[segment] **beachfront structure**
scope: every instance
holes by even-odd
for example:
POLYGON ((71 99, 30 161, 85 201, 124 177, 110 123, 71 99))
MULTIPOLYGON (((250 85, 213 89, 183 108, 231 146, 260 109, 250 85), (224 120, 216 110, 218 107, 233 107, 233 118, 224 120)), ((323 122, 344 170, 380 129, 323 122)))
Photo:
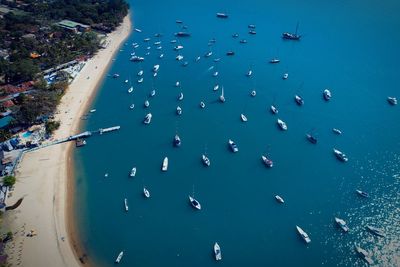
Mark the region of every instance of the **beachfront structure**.
POLYGON ((70 31, 75 32, 73 33, 89 31, 90 30, 90 26, 69 20, 63 20, 55 24, 58 25, 58 26, 70 31))

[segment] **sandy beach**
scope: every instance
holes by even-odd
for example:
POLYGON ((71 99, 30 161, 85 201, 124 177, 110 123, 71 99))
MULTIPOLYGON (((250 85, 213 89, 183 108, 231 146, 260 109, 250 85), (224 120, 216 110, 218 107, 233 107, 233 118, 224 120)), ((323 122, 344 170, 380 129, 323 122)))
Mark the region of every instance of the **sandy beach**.
MULTIPOLYGON (((74 147, 74 143, 70 142, 41 149, 25 154, 16 171, 17 181, 15 187, 7 201, 7 205, 13 205, 18 199, 23 198, 22 204, 15 210, 6 212, 4 218, 3 232, 11 231, 15 234, 13 241, 8 243, 6 249, 9 256, 8 262, 15 266, 29 266, 33 267, 54 266, 80 266, 79 258, 85 253, 79 249, 79 241, 74 237, 73 198, 73 175, 71 165, 71 151, 74 147), (36 235, 30 237, 26 235, 33 230, 36 235)), ((107 37, 108 46, 91 59, 87 61, 84 67, 69 87, 58 108, 56 119, 61 121, 61 125, 54 135, 54 140, 78 133, 82 115, 88 112, 89 106, 97 88, 106 74, 107 69, 115 54, 131 32, 131 27, 130 15, 127 15, 121 26, 107 37)))

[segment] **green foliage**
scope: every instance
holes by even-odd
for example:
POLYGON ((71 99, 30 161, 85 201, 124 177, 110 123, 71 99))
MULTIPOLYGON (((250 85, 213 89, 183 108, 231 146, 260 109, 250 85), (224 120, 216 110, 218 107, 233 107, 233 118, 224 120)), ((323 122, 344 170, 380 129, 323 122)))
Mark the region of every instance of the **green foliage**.
POLYGON ((49 134, 51 134, 60 127, 60 122, 58 121, 47 121, 45 125, 46 129, 46 132, 49 134))
POLYGON ((9 186, 10 187, 14 185, 16 181, 16 178, 15 177, 10 175, 11 176, 6 176, 3 178, 3 182, 5 186, 9 186))
POLYGON ((9 131, 4 129, 0 129, 0 142, 3 142, 11 138, 12 136, 12 135, 9 131))

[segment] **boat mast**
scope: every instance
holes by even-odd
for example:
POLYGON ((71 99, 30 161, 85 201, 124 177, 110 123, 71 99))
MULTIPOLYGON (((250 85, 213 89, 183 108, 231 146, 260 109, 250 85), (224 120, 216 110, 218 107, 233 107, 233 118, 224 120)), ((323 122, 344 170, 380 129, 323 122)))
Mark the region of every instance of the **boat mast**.
POLYGON ((298 21, 296 27, 295 35, 297 35, 299 23, 298 21))

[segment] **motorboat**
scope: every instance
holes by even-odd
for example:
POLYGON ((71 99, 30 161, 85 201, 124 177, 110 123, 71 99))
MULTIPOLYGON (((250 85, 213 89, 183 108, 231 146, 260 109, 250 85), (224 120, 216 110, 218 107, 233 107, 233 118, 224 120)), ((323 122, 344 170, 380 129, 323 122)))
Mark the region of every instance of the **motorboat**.
POLYGON ((217 84, 213 87, 213 91, 217 91, 219 89, 219 85, 217 84))
POLYGON ((137 28, 135 28, 135 31, 141 33, 143 31, 141 29, 137 28))
POLYGON ((204 56, 205 57, 210 57, 212 55, 212 51, 208 51, 204 56))
POLYGON ((287 131, 286 130, 288 129, 286 123, 283 121, 279 119, 277 119, 277 123, 281 130, 287 131))
POLYGON ((239 41, 242 45, 243 44, 247 43, 247 40, 246 39, 242 39, 239 41))
POLYGON ((288 73, 284 73, 282 77, 283 81, 284 80, 288 79, 288 75, 290 75, 288 73))
POLYGON ((144 72, 145 71, 141 70, 137 73, 138 76, 142 76, 144 72))
POLYGON ((250 77, 252 74, 252 70, 249 70, 246 74, 247 77, 250 77))
POLYGON ((154 89, 150 92, 150 97, 151 97, 155 96, 156 92, 154 89))
POLYGON ((356 193, 362 197, 367 198, 369 197, 369 194, 368 193, 357 189, 356 192, 356 193))
POLYGON ((181 146, 181 140, 179 136, 178 135, 177 133, 174 138, 173 144, 175 144, 173 145, 177 147, 181 146))
POLYGON ((200 103, 200 107, 203 108, 205 108, 205 104, 202 100, 200 103))
POLYGON ((184 57, 181 55, 177 55, 176 58, 176 60, 181 61, 184 57))
POLYGON ((228 143, 232 151, 233 152, 235 153, 239 151, 239 150, 236 144, 230 139, 229 138, 228 143))
POLYGON ((178 24, 182 24, 184 22, 181 20, 176 20, 177 25, 178 24))
POLYGON ((150 106, 148 105, 150 105, 148 100, 147 99, 144 103, 144 107, 146 107, 146 108, 150 106))
POLYGON ((158 74, 158 72, 154 72, 153 75, 153 77, 156 77, 158 74))
POLYGON ((216 241, 214 245, 214 250, 215 260, 217 261, 222 260, 222 255, 220 247, 218 243, 216 241))
POLYGON ((336 128, 333 128, 332 131, 336 134, 341 135, 342 133, 342 131, 336 128))
POLYGON ((137 171, 136 167, 133 167, 131 171, 129 176, 132 177, 134 177, 136 175, 136 171, 137 171))
POLYGON ((210 162, 209 158, 205 155, 203 153, 202 157, 202 161, 204 165, 209 166, 210 166, 210 162))
POLYGON ((284 202, 284 200, 281 196, 277 195, 276 194, 275 198, 279 203, 283 204, 284 202))
POLYGON ((334 217, 335 221, 338 225, 344 232, 348 232, 349 230, 349 228, 344 220, 336 217, 335 218, 334 217))
POLYGON ((150 192, 148 191, 149 190, 144 187, 143 189, 143 193, 146 198, 149 198, 150 196, 150 192))
POLYGON ((216 71, 213 73, 213 77, 217 77, 219 73, 220 72, 216 71))
POLYGON ((389 104, 393 105, 397 105, 397 101, 396 97, 388 97, 387 100, 389 104))
POLYGON ((162 171, 166 172, 168 168, 168 157, 165 157, 162 164, 162 169, 161 167, 162 171))
POLYGON ((148 42, 152 39, 150 38, 144 38, 143 40, 144 42, 148 42))
POLYGON ((193 205, 191 206, 198 210, 201 210, 201 205, 194 197, 190 196, 189 197, 190 204, 193 205))
POLYGON ((219 18, 228 18, 228 14, 224 13, 216 13, 216 16, 219 18))
POLYGON ((270 60, 269 63, 274 64, 278 63, 281 61, 277 58, 274 58, 270 60))
POLYGON ((122 250, 118 255, 115 261, 115 263, 118 263, 116 264, 120 263, 121 260, 124 254, 124 253, 122 250))
MULTIPOLYGON (((161 41, 157 41, 152 44, 155 46, 159 46, 161 43, 161 41)), ((156 35, 156 37, 157 37, 157 36, 156 35)))
POLYGON ((184 48, 182 45, 178 45, 174 47, 175 52, 176 51, 180 50, 184 48))
POLYGON ((367 252, 367 251, 356 245, 355 247, 356 251, 360 257, 370 265, 372 265, 374 263, 372 259, 370 257, 370 253, 367 252))
POLYGON ((228 56, 232 56, 235 55, 235 52, 233 51, 229 51, 225 54, 228 56))
POLYGON ((254 30, 249 30, 249 32, 248 33, 252 35, 256 35, 256 31, 254 30))
POLYGON ((277 114, 278 113, 278 109, 273 105, 272 106, 271 104, 270 109, 273 114, 277 114))
POLYGON ((88 112, 92 113, 96 112, 96 109, 92 109, 88 112))
POLYGON ((188 66, 189 62, 187 61, 186 61, 182 63, 183 68, 184 67, 188 66))
POLYGON ((138 83, 142 83, 144 79, 142 78, 141 78, 137 80, 138 83))
POLYGON ((151 123, 152 115, 153 114, 149 113, 145 116, 143 123, 144 121, 144 124, 150 124, 151 123))
POLYGON ((175 87, 179 87, 180 86, 180 82, 178 80, 175 84, 175 87))
POLYGON ((343 162, 347 162, 348 160, 347 156, 342 152, 334 148, 333 151, 333 152, 337 158, 338 159, 343 162))
POLYGON ((199 56, 198 55, 195 59, 196 62, 200 60, 202 58, 199 56))
POLYGON ((175 33, 175 36, 180 37, 189 37, 192 35, 190 33, 186 32, 179 32, 175 33))
POLYGON ((236 33, 231 35, 233 36, 231 37, 235 38, 239 37, 239 34, 236 33))
POLYGON ((132 85, 128 90, 128 93, 132 93, 134 89, 132 85))
POLYGON ((385 235, 382 229, 377 228, 372 226, 367 225, 366 228, 368 231, 377 236, 381 237, 385 237, 385 235))
POLYGON ((134 109, 134 104, 131 104, 129 108, 132 109, 134 109))
POLYGON ((127 80, 126 78, 125 83, 128 83, 128 79, 127 80))
POLYGON ((181 92, 178 97, 178 100, 181 101, 183 100, 184 96, 182 92, 181 92))
POLYGON ((304 105, 304 100, 299 95, 295 95, 294 99, 295 99, 296 104, 300 106, 304 105))
POLYGON ((171 43, 177 43, 177 40, 174 39, 169 42, 171 43))
POLYGON ((115 74, 114 73, 112 77, 114 78, 118 78, 120 75, 116 73, 115 74))
POLYGON ((164 54, 162 52, 159 56, 160 59, 164 57, 164 54))
POLYGON ((133 55, 130 59, 130 61, 136 62, 139 62, 144 61, 144 57, 142 57, 134 55, 134 57, 133 55))
POLYGON ((177 115, 181 115, 182 113, 182 109, 179 105, 176 109, 176 111, 177 115))
POLYGON ((313 144, 317 144, 317 138, 315 137, 311 134, 306 134, 306 136, 307 140, 313 144))
POLYGON ((124 205, 126 213, 129 209, 127 201, 127 198, 124 199, 124 205))
POLYGON ((267 167, 272 168, 273 166, 273 161, 268 158, 267 156, 263 155, 261 157, 262 161, 265 165, 267 167))
POLYGON ((157 72, 159 69, 160 65, 159 64, 155 64, 157 65, 154 65, 153 70, 153 72, 157 72))
POLYGON ((303 229, 296 225, 296 228, 298 232, 303 239, 307 244, 311 242, 311 240, 308 235, 303 229))
POLYGON ((220 102, 224 103, 225 101, 224 93, 224 89, 222 86, 222 92, 219 98, 220 102))
POLYGON ((250 29, 254 29, 257 27, 253 24, 249 24, 248 27, 250 29))
POLYGON ((250 94, 253 98, 254 97, 256 96, 256 91, 254 90, 252 90, 250 94))
POLYGON ((247 117, 243 114, 240 114, 240 119, 241 117, 242 122, 247 122, 248 121, 247 117))
POLYGON ((331 98, 331 93, 329 89, 325 89, 323 92, 323 98, 327 101, 329 101, 331 98))

